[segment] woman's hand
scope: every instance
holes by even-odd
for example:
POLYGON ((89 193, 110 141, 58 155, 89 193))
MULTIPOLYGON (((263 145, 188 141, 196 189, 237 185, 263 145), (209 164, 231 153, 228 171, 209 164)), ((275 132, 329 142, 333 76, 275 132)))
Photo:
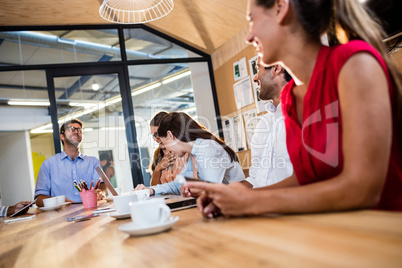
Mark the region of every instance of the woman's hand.
POLYGON ((167 154, 166 154, 157 165, 155 168, 155 170, 160 172, 161 171, 173 165, 176 159, 176 156, 171 153, 167 154))
POLYGON ((183 185, 191 190, 196 189, 199 191, 205 191, 197 200, 197 204, 198 208, 204 217, 211 218, 222 214, 227 215, 238 216, 242 215, 253 214, 252 209, 253 201, 252 199, 254 195, 253 191, 240 183, 232 183, 228 185, 197 182, 190 182, 183 185))
POLYGON ((140 190, 148 189, 150 190, 150 194, 151 196, 155 194, 155 190, 150 187, 146 187, 146 186, 142 184, 138 184, 133 190, 133 191, 140 190))
POLYGON ((182 197, 192 197, 196 198, 200 196, 203 192, 204 191, 194 188, 191 189, 183 185, 180 189, 182 197))

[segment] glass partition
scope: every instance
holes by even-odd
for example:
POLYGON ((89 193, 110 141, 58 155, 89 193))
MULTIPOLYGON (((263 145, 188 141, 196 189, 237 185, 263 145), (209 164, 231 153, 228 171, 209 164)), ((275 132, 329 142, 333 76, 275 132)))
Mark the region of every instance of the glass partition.
POLYGON ((2 40, 0 52, 0 66, 26 65, 45 64, 70 63, 91 62, 100 62, 121 60, 120 54, 119 41, 116 28, 109 30, 76 30, 54 31, 16 31, 0 32, 0 40, 2 40))
POLYGON ((124 191, 128 191, 144 177, 144 184, 149 185, 150 174, 148 168, 156 146, 149 134, 149 120, 159 111, 183 111, 204 124, 213 121, 212 128, 215 132, 216 121, 214 103, 210 81, 210 58, 202 52, 184 45, 180 42, 151 29, 126 26, 94 26, 87 30, 82 29, 86 26, 55 26, 48 30, 41 26, 32 26, 26 31, 20 31, 21 27, 5 31, 0 31, 0 112, 2 121, 0 131, 30 131, 32 152, 35 180, 42 161, 60 151, 58 133, 53 133, 53 122, 58 121, 59 127, 68 119, 77 118, 85 123, 84 139, 80 150, 85 154, 100 158, 106 155, 110 165, 115 167, 116 183, 124 191), (124 40, 126 49, 127 61, 122 61, 119 40, 124 40), (50 100, 56 99, 56 107, 50 106, 50 100), (171 63, 184 59, 189 59, 184 63, 171 63), (110 29, 92 29, 97 27, 110 29))
POLYGON ((140 156, 144 169, 144 183, 149 184, 150 175, 149 164, 152 158, 157 145, 150 135, 149 123, 152 118, 157 112, 162 111, 170 112, 175 111, 179 111, 186 112, 195 119, 197 118, 196 109, 194 101, 194 95, 191 77, 191 72, 187 63, 182 63, 178 64, 164 64, 133 66, 129 66, 130 86, 134 110, 137 134, 137 139, 140 149, 140 156))
POLYGON ((87 155, 94 156, 100 160, 102 168, 106 171, 115 187, 120 187, 124 191, 130 191, 133 187, 130 164, 128 156, 127 143, 125 129, 125 123, 122 111, 122 107, 119 82, 117 74, 58 77, 54 78, 55 87, 64 87, 64 91, 56 94, 57 111, 59 127, 68 120, 75 118, 81 120, 84 124, 84 129, 83 140, 81 146, 81 152, 87 155))
POLYGON ((127 58, 128 60, 145 59, 160 59, 179 58, 183 58, 194 57, 201 57, 198 55, 190 52, 186 49, 167 40, 145 30, 136 28, 137 29, 124 29, 124 35, 126 50, 127 58))

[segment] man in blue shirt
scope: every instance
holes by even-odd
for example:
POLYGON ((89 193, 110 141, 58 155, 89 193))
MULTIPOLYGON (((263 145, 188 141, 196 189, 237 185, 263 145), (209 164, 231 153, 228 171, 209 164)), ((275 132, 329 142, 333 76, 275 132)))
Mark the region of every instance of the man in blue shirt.
POLYGON ((89 187, 92 180, 95 185, 99 177, 95 169, 100 163, 98 159, 94 157, 85 155, 80 153, 79 148, 82 141, 83 133, 83 123, 77 119, 73 119, 63 124, 60 129, 60 138, 63 144, 64 151, 55 155, 45 160, 42 165, 39 172, 36 185, 35 194, 36 202, 38 206, 43 206, 43 200, 52 196, 65 195, 66 197, 66 202, 81 202, 81 198, 79 192, 74 186, 73 180, 78 182, 81 180, 85 181, 89 187))

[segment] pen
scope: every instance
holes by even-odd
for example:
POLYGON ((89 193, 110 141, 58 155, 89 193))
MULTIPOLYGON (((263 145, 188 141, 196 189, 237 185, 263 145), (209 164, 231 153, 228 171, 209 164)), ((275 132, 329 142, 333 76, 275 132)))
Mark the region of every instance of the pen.
POLYGON ((98 189, 101 179, 98 179, 97 183, 96 181, 95 190, 97 190, 98 189))
POLYGON ((31 219, 37 216, 35 215, 30 215, 32 216, 20 217, 21 218, 10 219, 4 220, 4 223, 8 223, 18 221, 29 219, 31 219))
POLYGON ((80 192, 81 192, 81 189, 77 184, 75 180, 72 182, 74 183, 74 187, 80 192))
POLYGON ((86 182, 84 180, 83 182, 84 188, 87 190, 89 190, 86 182))
POLYGON ((89 190, 91 190, 93 183, 93 179, 90 184, 89 190))

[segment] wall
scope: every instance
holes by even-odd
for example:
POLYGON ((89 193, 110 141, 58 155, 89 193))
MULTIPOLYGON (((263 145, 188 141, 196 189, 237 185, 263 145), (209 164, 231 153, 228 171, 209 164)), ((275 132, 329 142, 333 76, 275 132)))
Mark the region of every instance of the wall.
POLYGON ((36 127, 47 123, 51 121, 48 109, 46 108, 30 108, 19 106, 13 106, 7 107, 2 106, 0 109, 0 114, 3 116, 0 116, 0 131, 18 131, 29 130, 36 127))
POLYGON ((0 188, 2 205, 13 205, 20 201, 24 201, 33 200, 34 190, 34 180, 29 133, 24 131, 22 132, 4 132, 0 133, 0 159, 0 188))
MULTIPOLYGON (((255 52, 254 47, 245 43, 247 32, 247 26, 244 29, 221 47, 211 56, 213 61, 214 73, 217 91, 218 100, 220 112, 222 117, 226 116, 231 117, 235 115, 240 114, 248 110, 256 108, 254 103, 247 106, 239 110, 237 110, 234 96, 233 85, 235 83, 233 73, 233 63, 246 56, 248 74, 251 75, 248 64, 248 60, 256 55, 255 52)), ((251 164, 251 160, 250 149, 238 153, 239 161, 246 175, 248 174, 248 170, 251 164)))

